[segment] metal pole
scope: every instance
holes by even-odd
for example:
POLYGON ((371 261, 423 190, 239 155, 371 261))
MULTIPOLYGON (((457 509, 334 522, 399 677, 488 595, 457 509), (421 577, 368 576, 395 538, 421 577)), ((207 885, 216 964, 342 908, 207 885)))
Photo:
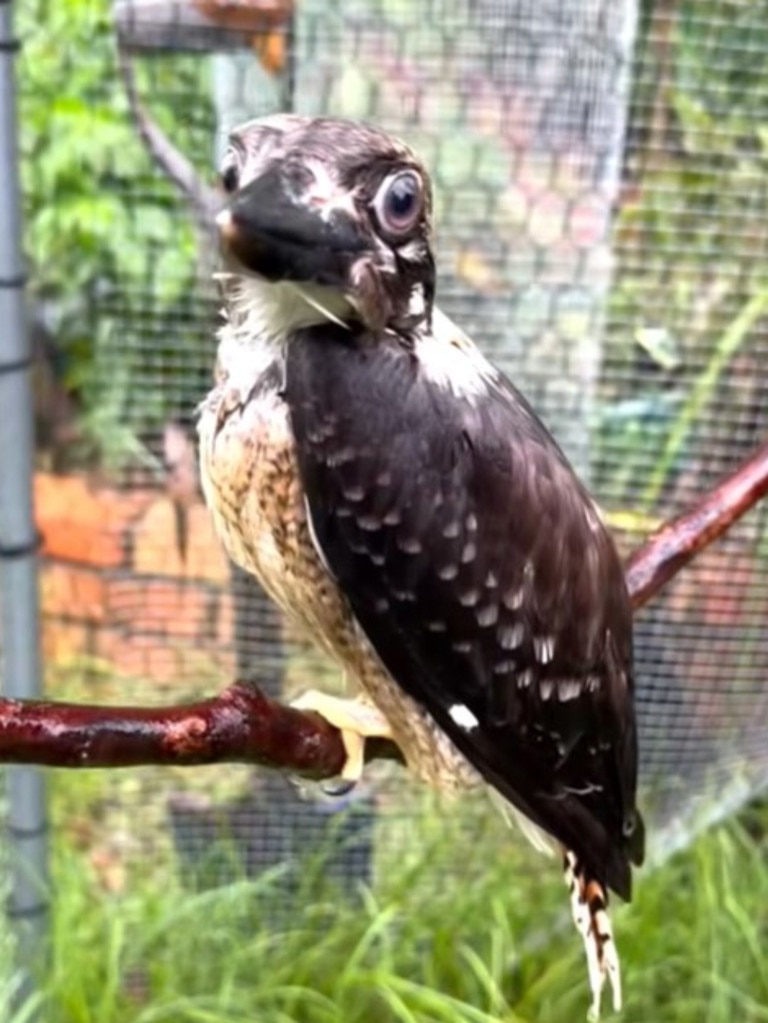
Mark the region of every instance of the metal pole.
MULTIPOLYGON (((0 253, 0 519, 0 597, 3 691, 8 698, 33 699, 40 695, 40 656, 36 550, 37 541, 32 502, 32 477, 34 449, 30 353, 24 298, 24 268, 22 260, 19 167, 13 60, 19 45, 12 35, 11 0, 0 0, 0 253)), ((36 768, 12 767, 7 773, 8 833, 11 872, 9 912, 15 927, 23 982, 17 996, 22 1003, 33 988, 31 967, 39 960, 47 938, 47 859, 45 786, 41 772, 36 768)))

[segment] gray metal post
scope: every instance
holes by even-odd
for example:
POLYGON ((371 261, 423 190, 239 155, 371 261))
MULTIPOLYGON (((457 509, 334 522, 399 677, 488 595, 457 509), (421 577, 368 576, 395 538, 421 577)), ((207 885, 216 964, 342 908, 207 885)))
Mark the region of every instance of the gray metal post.
MULTIPOLYGON (((30 354, 23 291, 24 277, 21 247, 21 218, 13 59, 18 46, 12 35, 11 0, 0 0, 0 411, 0 597, 3 685, 4 696, 26 699, 40 697, 40 659, 36 540, 32 500, 32 475, 34 449, 30 354)), ((43 776, 38 769, 14 766, 8 770, 8 834, 11 862, 10 914, 16 928, 21 969, 24 979, 18 998, 24 999, 33 986, 29 968, 45 946, 47 935, 47 873, 46 802, 43 776)))

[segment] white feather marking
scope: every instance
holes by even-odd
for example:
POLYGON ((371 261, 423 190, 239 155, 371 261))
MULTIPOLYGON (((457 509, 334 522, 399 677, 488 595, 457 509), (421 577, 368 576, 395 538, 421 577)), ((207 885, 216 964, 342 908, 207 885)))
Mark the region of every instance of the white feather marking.
POLYGON ((589 692, 596 692, 600 688, 601 682, 600 677, 596 675, 589 675, 586 680, 585 685, 585 689, 589 692))
POLYGON ((542 665, 550 663, 553 660, 555 647, 555 641, 553 636, 538 636, 533 639, 535 657, 542 665))
POLYGON ((517 662, 513 660, 507 659, 495 663, 492 669, 492 673, 498 675, 505 675, 514 671, 517 666, 517 662))
POLYGON ((517 688, 522 689, 529 687, 533 680, 533 672, 529 669, 523 669, 517 677, 517 688))
POLYGON ((464 564, 470 563, 476 557, 477 551, 477 546, 473 541, 469 541, 463 548, 461 554, 461 562, 464 564))
POLYGON ((295 283, 293 286, 303 300, 318 312, 326 319, 347 330, 350 329, 349 325, 342 319, 338 316, 325 304, 317 297, 313 295, 308 291, 306 286, 301 286, 295 283))
POLYGON ((505 593, 502 598, 502 602, 507 609, 512 610, 516 610, 520 608, 524 602, 525 592, 524 587, 521 586, 516 589, 505 593))
POLYGON ((324 221, 329 222, 337 211, 341 211, 354 218, 357 214, 354 197, 347 187, 342 187, 329 173, 328 168, 323 161, 315 159, 307 159, 304 166, 313 174, 313 180, 308 189, 295 191, 292 196, 295 205, 312 207, 324 221))
POLYGON ((351 308, 349 302, 340 292, 313 284, 296 284, 292 282, 270 282, 257 277, 233 275, 226 289, 226 321, 218 333, 221 343, 236 343, 243 347, 278 346, 295 330, 330 320, 338 325, 345 326, 344 318, 349 315, 351 308))
POLYGON ((455 396, 475 401, 488 394, 494 385, 497 375, 495 370, 473 343, 444 313, 435 307, 433 311, 431 335, 421 334, 416 337, 415 354, 426 377, 437 386, 451 391, 455 396))
POLYGON ((462 704, 455 704, 449 708, 449 714, 453 721, 461 728, 467 731, 470 731, 478 727, 479 721, 472 711, 466 706, 462 704))
POLYGON ((304 505, 308 532, 313 546, 322 565, 328 573, 331 578, 335 577, 328 563, 316 533, 312 518, 310 507, 305 496, 304 505))
POLYGON ((409 299, 407 311, 409 316, 416 317, 424 317, 426 308, 423 285, 417 283, 412 290, 409 299))
POLYGON ((501 626, 498 631, 498 640, 501 647, 506 650, 513 650, 520 646, 524 637, 524 627, 522 622, 517 622, 511 625, 501 626))
POLYGON ((426 253, 426 248, 424 242, 414 238, 397 249, 397 254, 399 258, 407 262, 418 262, 422 261, 426 253))
POLYGON ((482 627, 489 627, 495 625, 498 619, 498 605, 494 603, 479 609, 476 613, 477 623, 482 627))
POLYGON ((558 697, 561 702, 567 702, 578 697, 580 695, 582 687, 580 682, 571 680, 558 681, 558 697))

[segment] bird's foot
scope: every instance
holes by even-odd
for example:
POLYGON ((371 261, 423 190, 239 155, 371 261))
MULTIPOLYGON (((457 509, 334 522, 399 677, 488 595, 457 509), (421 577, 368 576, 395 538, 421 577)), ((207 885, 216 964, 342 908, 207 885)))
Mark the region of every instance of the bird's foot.
POLYGON ((341 784, 323 788, 330 795, 339 796, 348 793, 361 779, 364 767, 365 740, 370 737, 392 739, 391 729, 387 720, 376 707, 366 700, 335 697, 315 690, 309 690, 290 703, 296 709, 317 713, 340 731, 346 755, 346 759, 340 774, 341 784))
POLYGON ((584 942, 592 1000, 587 1019, 592 1023, 599 1020, 602 991, 607 977, 611 987, 614 1012, 620 1012, 622 1004, 620 965, 607 910, 607 894, 602 884, 589 877, 572 852, 566 851, 564 862, 565 880, 570 892, 573 920, 584 942))

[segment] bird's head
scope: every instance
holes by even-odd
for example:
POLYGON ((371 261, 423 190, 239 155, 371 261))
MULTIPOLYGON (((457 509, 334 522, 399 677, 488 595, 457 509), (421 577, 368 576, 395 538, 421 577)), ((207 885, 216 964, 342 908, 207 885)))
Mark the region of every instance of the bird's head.
POLYGON ((254 288, 278 294, 287 329, 327 317, 348 322, 357 321, 374 330, 390 327, 410 331, 430 318, 435 285, 435 269, 430 243, 431 190, 428 176, 414 154, 403 144, 382 131, 352 121, 279 114, 250 122, 234 131, 221 167, 221 184, 229 200, 216 221, 226 267, 240 283, 239 294, 254 288), (284 311, 289 299, 296 305, 295 325, 284 311))

